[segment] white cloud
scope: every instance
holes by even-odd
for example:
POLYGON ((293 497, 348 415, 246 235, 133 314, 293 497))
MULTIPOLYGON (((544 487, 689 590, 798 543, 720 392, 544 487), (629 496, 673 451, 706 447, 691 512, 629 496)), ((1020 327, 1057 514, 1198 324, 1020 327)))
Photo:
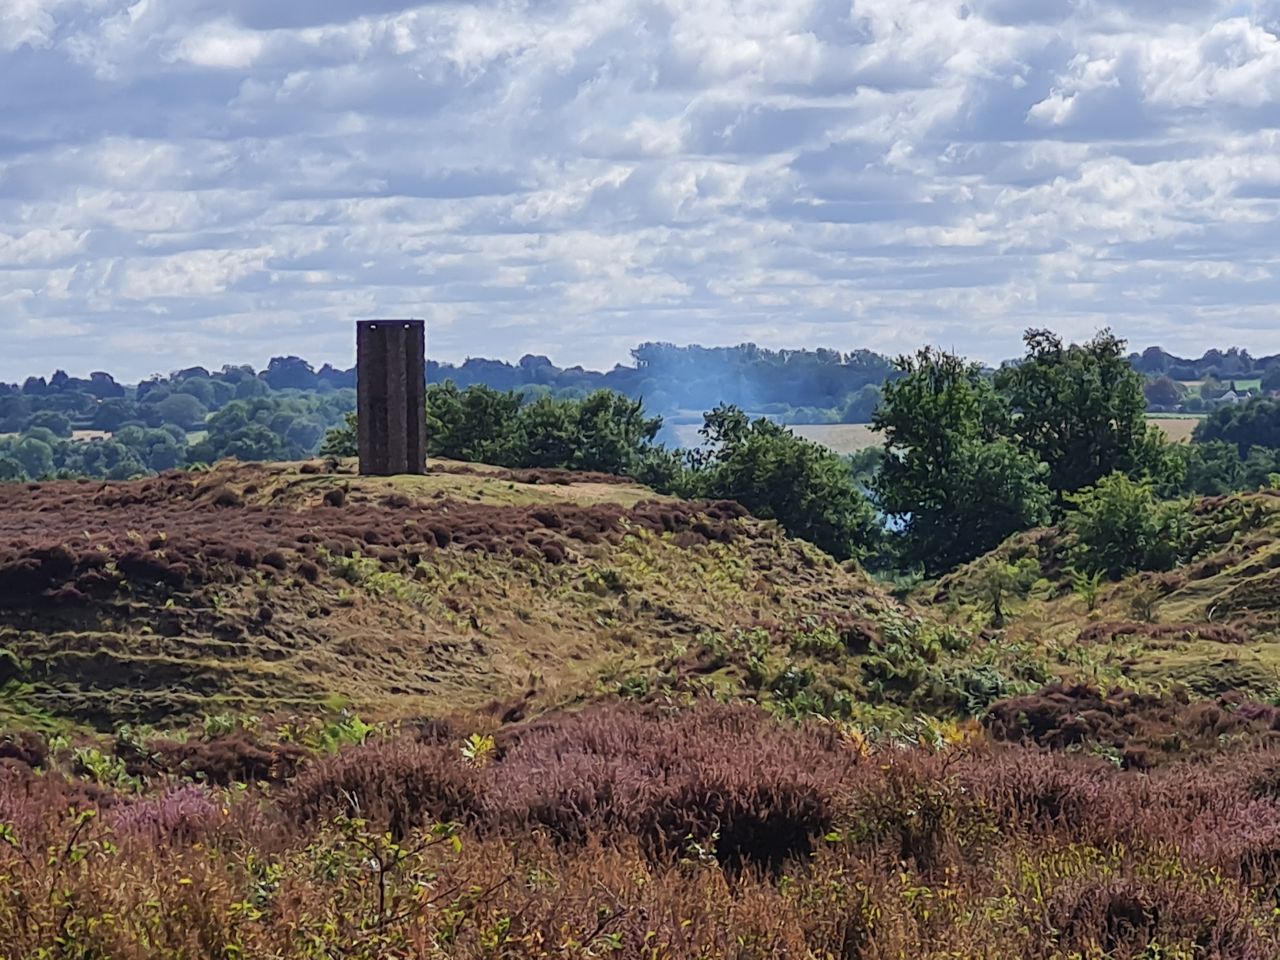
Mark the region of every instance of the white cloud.
POLYGON ((284 351, 349 364, 353 317, 407 312, 432 318, 432 352, 444 358, 545 352, 566 363, 612 364, 641 338, 904 349, 931 338, 994 360, 1014 352, 1021 327, 1047 324, 1079 337, 1108 322, 1135 341, 1191 350, 1237 338, 1257 353, 1280 350, 1265 304, 1275 299, 1280 179, 1280 5, 1206 0, 616 0, 506 0, 463 5, 397 0, 5 0, 0 5, 0 330, 16 347, 0 355, 0 377, 11 379, 81 358, 132 377, 187 363, 257 362, 284 351))
POLYGON ((173 60, 203 67, 241 70, 250 66, 260 57, 266 44, 264 36, 256 32, 235 28, 226 23, 204 24, 193 34, 185 37, 179 42, 171 56, 173 60))

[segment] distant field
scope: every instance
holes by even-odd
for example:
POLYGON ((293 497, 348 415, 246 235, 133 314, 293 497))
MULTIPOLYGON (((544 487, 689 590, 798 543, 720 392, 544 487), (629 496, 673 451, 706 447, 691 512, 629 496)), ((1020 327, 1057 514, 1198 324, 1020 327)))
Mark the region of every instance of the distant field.
MULTIPOLYGON (((74 430, 70 439, 75 442, 86 442, 94 440, 110 439, 113 434, 107 431, 93 430, 74 430)), ((0 439, 20 437, 18 433, 0 433, 0 439)))
POLYGON ((853 453, 881 443, 881 434, 869 424, 826 424, 822 425, 793 425, 790 429, 799 436, 827 446, 842 454, 853 453))
MULTIPOLYGON (((880 443, 880 434, 868 424, 812 424, 789 426, 793 432, 805 438, 824 445, 841 454, 851 454, 880 443)), ((1161 428, 1171 441, 1178 442, 1189 441, 1196 426, 1203 417, 1189 414, 1185 415, 1165 415, 1149 417, 1149 421, 1161 428)), ((676 432, 682 446, 696 446, 700 439, 695 425, 677 427, 676 432)))
POLYGON ((1204 416, 1194 415, 1169 416, 1164 416, 1147 418, 1153 423, 1160 427, 1171 441, 1178 442, 1189 442, 1196 427, 1204 416))

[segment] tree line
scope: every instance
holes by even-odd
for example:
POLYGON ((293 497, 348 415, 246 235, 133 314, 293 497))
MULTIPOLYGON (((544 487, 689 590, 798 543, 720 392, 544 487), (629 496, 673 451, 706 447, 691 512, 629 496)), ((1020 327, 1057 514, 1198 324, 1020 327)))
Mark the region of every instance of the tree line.
MULTIPOLYGON (((1153 504, 1182 495, 1245 489, 1272 482, 1280 439, 1280 403, 1266 400, 1220 412, 1203 421, 1194 444, 1172 444, 1144 417, 1143 378, 1130 364, 1122 341, 1106 331, 1084 344, 1066 344, 1050 331, 1032 330, 1025 336, 1026 355, 991 375, 978 364, 932 347, 897 359, 873 421, 884 437, 883 448, 844 458, 763 417, 752 419, 734 404, 719 404, 703 417, 700 448, 672 450, 657 441, 662 418, 648 416, 641 402, 602 390, 582 400, 526 396, 482 386, 433 385, 428 389, 429 455, 515 467, 556 467, 626 474, 661 491, 692 498, 732 499, 839 558, 859 558, 873 566, 935 576, 988 552, 1016 532, 1071 516, 1106 515, 1114 500, 1153 504)), ((325 453, 355 455, 355 418, 328 436, 325 453)))
MULTIPOLYGON (((156 431, 164 430, 178 447, 192 446, 177 462, 194 463, 229 455, 266 458, 314 454, 324 433, 354 406, 355 370, 325 365, 317 369, 297 356, 274 357, 261 372, 247 365, 226 365, 217 371, 195 366, 129 386, 100 371, 79 379, 58 370, 51 378, 30 377, 20 384, 0 383, 0 440, 29 439, 21 451, 8 450, 29 477, 51 457, 57 471, 87 471, 111 477, 147 470, 172 458, 167 451, 152 455, 152 448, 168 446, 156 431), (63 450, 56 441, 118 432, 136 427, 115 438, 120 446, 91 451, 63 450)), ((527 398, 582 399, 601 389, 644 401, 645 409, 664 420, 658 439, 673 441, 675 425, 701 422, 703 412, 723 403, 779 423, 868 423, 881 403, 884 386, 905 375, 901 365, 870 350, 768 350, 752 344, 713 348, 644 342, 631 352, 632 362, 606 371, 558 367, 545 356, 527 355, 514 364, 476 357, 457 365, 428 361, 425 374, 429 383, 453 382, 460 387, 485 386, 527 398)), ((1183 360, 1155 347, 1128 358, 1144 378, 1145 409, 1207 409, 1234 386, 1242 394, 1280 390, 1280 357, 1254 358, 1244 350, 1210 351, 1198 360, 1183 360), (1172 375, 1202 378, 1193 388, 1172 379, 1172 375)))
MULTIPOLYGON (((892 361, 878 390, 873 423, 884 435, 884 445, 848 459, 795 436, 770 417, 749 416, 738 403, 716 401, 702 417, 700 447, 686 451, 662 443, 663 418, 639 398, 610 389, 565 392, 442 382, 428 387, 429 455, 516 467, 554 467, 625 474, 662 491, 686 497, 733 499, 840 558, 859 558, 869 565, 936 575, 983 554, 1017 531, 1079 513, 1083 497, 1104 495, 1159 502, 1190 494, 1217 494, 1269 485, 1280 470, 1280 401, 1264 398, 1218 410, 1199 424, 1193 444, 1171 444, 1144 419, 1146 378, 1135 369, 1122 341, 1106 331, 1084 344, 1065 344, 1050 331, 1032 330, 1025 336, 1026 355, 995 370, 930 347, 892 361)), ((0 413, 13 413, 17 399, 57 398, 18 434, 0 438, 0 481, 83 475, 116 479, 222 459, 279 460, 354 452, 353 391, 331 367, 319 373, 297 358, 278 358, 263 373, 229 366, 215 373, 196 367, 125 389, 103 374, 82 382, 58 376, 0 394, 0 413), (63 418, 88 409, 97 417, 125 413, 108 439, 70 443, 63 418), (191 400, 207 411, 180 424, 165 419, 191 400), (309 389, 323 372, 325 388, 309 389)), ((647 364, 676 366, 692 353, 646 352, 647 364)), ((804 367, 822 352, 811 352, 794 361, 804 367)), ((879 368, 863 356, 868 373, 879 368)))

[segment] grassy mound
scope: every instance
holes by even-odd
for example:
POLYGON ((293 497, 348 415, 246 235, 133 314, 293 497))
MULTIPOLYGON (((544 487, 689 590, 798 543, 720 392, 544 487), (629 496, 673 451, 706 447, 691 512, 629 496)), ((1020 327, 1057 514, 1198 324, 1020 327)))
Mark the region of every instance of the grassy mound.
POLYGON ((1041 649, 1048 669, 1058 678, 1154 690, 1180 685, 1201 698, 1236 692, 1267 700, 1280 696, 1280 491, 1263 492, 1197 500, 1189 521, 1190 561, 1170 572, 1136 574, 1113 583, 1100 582, 1093 597, 1072 578, 1068 540, 1057 527, 1017 535, 992 554, 966 566, 921 591, 918 600, 945 621, 990 623, 990 607, 985 578, 992 560, 1011 562, 1033 558, 1041 578, 1019 599, 1005 599, 1009 609, 1002 632, 1009 642, 1041 649))
POLYGON ((753 642, 835 631, 849 650, 866 649, 902 611, 866 578, 746 515, 736 504, 677 502, 616 478, 549 471, 505 471, 443 463, 427 477, 373 479, 316 464, 222 465, 204 474, 173 474, 130 483, 66 482, 0 488, 0 685, 8 684, 8 711, 110 726, 123 721, 158 722, 225 711, 312 710, 342 704, 374 718, 488 706, 507 718, 607 693, 644 694, 663 685, 685 690, 719 682, 737 686, 747 670, 786 671, 773 648, 748 666, 753 642))

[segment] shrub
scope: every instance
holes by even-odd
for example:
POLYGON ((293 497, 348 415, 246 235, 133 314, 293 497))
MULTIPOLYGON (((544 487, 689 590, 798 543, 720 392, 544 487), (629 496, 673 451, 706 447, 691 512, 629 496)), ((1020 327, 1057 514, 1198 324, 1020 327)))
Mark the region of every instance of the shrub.
POLYGON ((535 725, 511 742, 491 772, 490 815, 509 829, 544 828, 562 840, 581 842, 592 833, 632 835, 652 857, 671 856, 693 843, 714 849, 715 857, 730 864, 754 863, 775 866, 808 850, 813 840, 829 829, 837 812, 840 787, 856 760, 826 730, 789 731, 756 710, 703 705, 674 715, 626 705, 595 708, 535 725))
POLYGON ((156 842, 190 842, 205 836, 223 819, 222 806, 207 789, 193 784, 173 788, 159 795, 140 798, 112 809, 108 821, 119 836, 156 842))
POLYGON ((1139 570, 1169 570, 1181 557, 1188 541, 1187 522, 1189 514, 1187 503, 1181 501, 1163 503, 1157 500, 1150 481, 1135 481, 1120 473, 1114 473, 1071 498, 1075 508, 1066 521, 1073 538, 1072 554, 1076 568, 1086 574, 1101 573, 1115 580, 1139 570))
POLYGON ((132 772, 152 775, 162 772, 224 786, 240 783, 265 783, 282 782, 294 776, 306 755, 306 751, 292 743, 261 743, 242 731, 198 740, 180 741, 161 739, 150 741, 143 750, 125 742, 117 743, 117 752, 129 765, 132 772))
POLYGON ((445 746, 421 743, 406 739, 393 739, 349 748, 333 757, 314 764, 301 773, 287 791, 281 804, 290 817, 303 824, 340 815, 365 819, 385 827, 398 837, 405 837, 412 829, 436 821, 474 821, 480 806, 478 770, 465 764, 458 750, 445 746))
POLYGON ((1049 915, 1059 948, 1078 956, 1102 955, 1111 958, 1146 958, 1169 955, 1188 955, 1225 960, 1261 960, 1275 956, 1271 949, 1253 929, 1242 904, 1211 888, 1202 888, 1187 880, 1125 877, 1107 880, 1085 880, 1061 890, 1049 904, 1049 915), (1164 949, 1195 951, 1189 954, 1164 953, 1164 949))

